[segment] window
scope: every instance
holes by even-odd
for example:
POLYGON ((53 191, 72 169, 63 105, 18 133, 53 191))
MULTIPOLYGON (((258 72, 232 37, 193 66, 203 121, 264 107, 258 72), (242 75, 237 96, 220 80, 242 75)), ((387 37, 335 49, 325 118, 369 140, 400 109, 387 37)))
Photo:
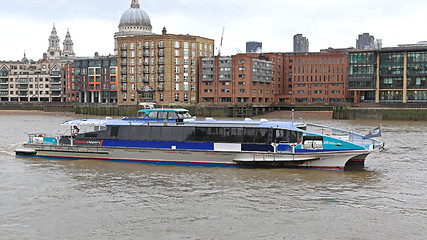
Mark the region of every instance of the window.
POLYGON ((180 46, 180 42, 179 41, 175 41, 174 43, 174 47, 177 48, 181 47, 180 46))

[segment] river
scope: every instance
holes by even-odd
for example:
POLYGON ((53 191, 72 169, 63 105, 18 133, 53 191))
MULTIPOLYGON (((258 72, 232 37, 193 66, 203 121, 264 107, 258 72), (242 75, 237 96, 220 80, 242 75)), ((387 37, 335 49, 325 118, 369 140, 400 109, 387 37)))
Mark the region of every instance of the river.
POLYGON ((63 121, 82 117, 68 114, 49 114, 37 112, 1 112, 0 120, 0 239, 321 239, 427 239, 427 122, 411 122, 366 120, 348 121, 307 119, 307 122, 318 123, 358 132, 363 134, 382 124, 382 138, 386 143, 387 151, 372 154, 367 157, 364 171, 351 172, 296 169, 251 169, 154 166, 141 164, 78 160, 74 161, 25 158, 15 157, 14 150, 27 140, 27 134, 35 132, 57 133, 63 121))

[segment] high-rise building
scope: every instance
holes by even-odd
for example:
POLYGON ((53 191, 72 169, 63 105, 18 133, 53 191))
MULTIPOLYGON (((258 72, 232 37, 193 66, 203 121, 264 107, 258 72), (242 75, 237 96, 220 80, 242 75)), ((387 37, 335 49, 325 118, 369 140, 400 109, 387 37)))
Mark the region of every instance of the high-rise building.
MULTIPOLYGON (((376 49, 375 45, 376 45, 374 36, 373 36, 368 33, 364 33, 359 35, 357 40, 356 41, 356 49, 361 50, 363 50, 376 49)), ((382 46, 382 41, 381 44, 382 46)))
POLYGON ((124 13, 120 21, 119 29, 123 30, 120 34, 116 34, 119 74, 118 103, 122 105, 134 105, 144 102, 154 102, 158 104, 193 103, 197 103, 198 99, 198 59, 202 56, 212 57, 214 53, 214 40, 197 36, 168 34, 164 27, 161 35, 151 33, 151 24, 148 16, 139 7, 138 0, 133 0, 131 8, 124 13), (130 30, 138 30, 138 33, 132 34, 130 30), (138 13, 140 17, 135 17, 135 13, 138 13))
POLYGON ((293 38, 293 52, 309 52, 309 43, 308 39, 301 34, 295 34, 293 38))
POLYGON ((248 42, 246 42, 246 53, 262 53, 262 42, 250 41, 248 42))

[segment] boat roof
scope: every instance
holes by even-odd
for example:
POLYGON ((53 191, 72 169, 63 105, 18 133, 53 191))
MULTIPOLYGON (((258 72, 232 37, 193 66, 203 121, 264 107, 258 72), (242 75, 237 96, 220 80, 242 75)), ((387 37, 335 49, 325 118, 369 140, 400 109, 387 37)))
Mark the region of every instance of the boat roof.
POLYGON ((138 113, 143 112, 143 113, 156 112, 184 112, 182 111, 187 112, 189 111, 186 109, 181 108, 173 109, 153 108, 155 109, 143 109, 138 111, 138 113))
MULTIPOLYGON (((282 121, 255 120, 248 121, 246 120, 196 120, 192 121, 181 123, 176 123, 168 122, 166 125, 169 126, 200 126, 223 127, 248 127, 271 128, 276 128, 287 129, 297 131, 303 131, 295 126, 302 123, 297 123, 282 121)), ((157 126, 165 126, 164 122, 160 122, 148 121, 141 119, 81 119, 79 120, 73 120, 64 122, 62 125, 80 126, 84 125, 101 126, 140 126, 144 125, 157 126)))

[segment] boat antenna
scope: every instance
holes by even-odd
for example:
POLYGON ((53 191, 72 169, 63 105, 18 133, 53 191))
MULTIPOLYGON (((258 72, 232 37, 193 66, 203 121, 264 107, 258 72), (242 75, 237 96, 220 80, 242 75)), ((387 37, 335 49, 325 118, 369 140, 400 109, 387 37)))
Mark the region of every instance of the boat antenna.
POLYGON ((294 122, 294 108, 292 108, 292 126, 294 122))

